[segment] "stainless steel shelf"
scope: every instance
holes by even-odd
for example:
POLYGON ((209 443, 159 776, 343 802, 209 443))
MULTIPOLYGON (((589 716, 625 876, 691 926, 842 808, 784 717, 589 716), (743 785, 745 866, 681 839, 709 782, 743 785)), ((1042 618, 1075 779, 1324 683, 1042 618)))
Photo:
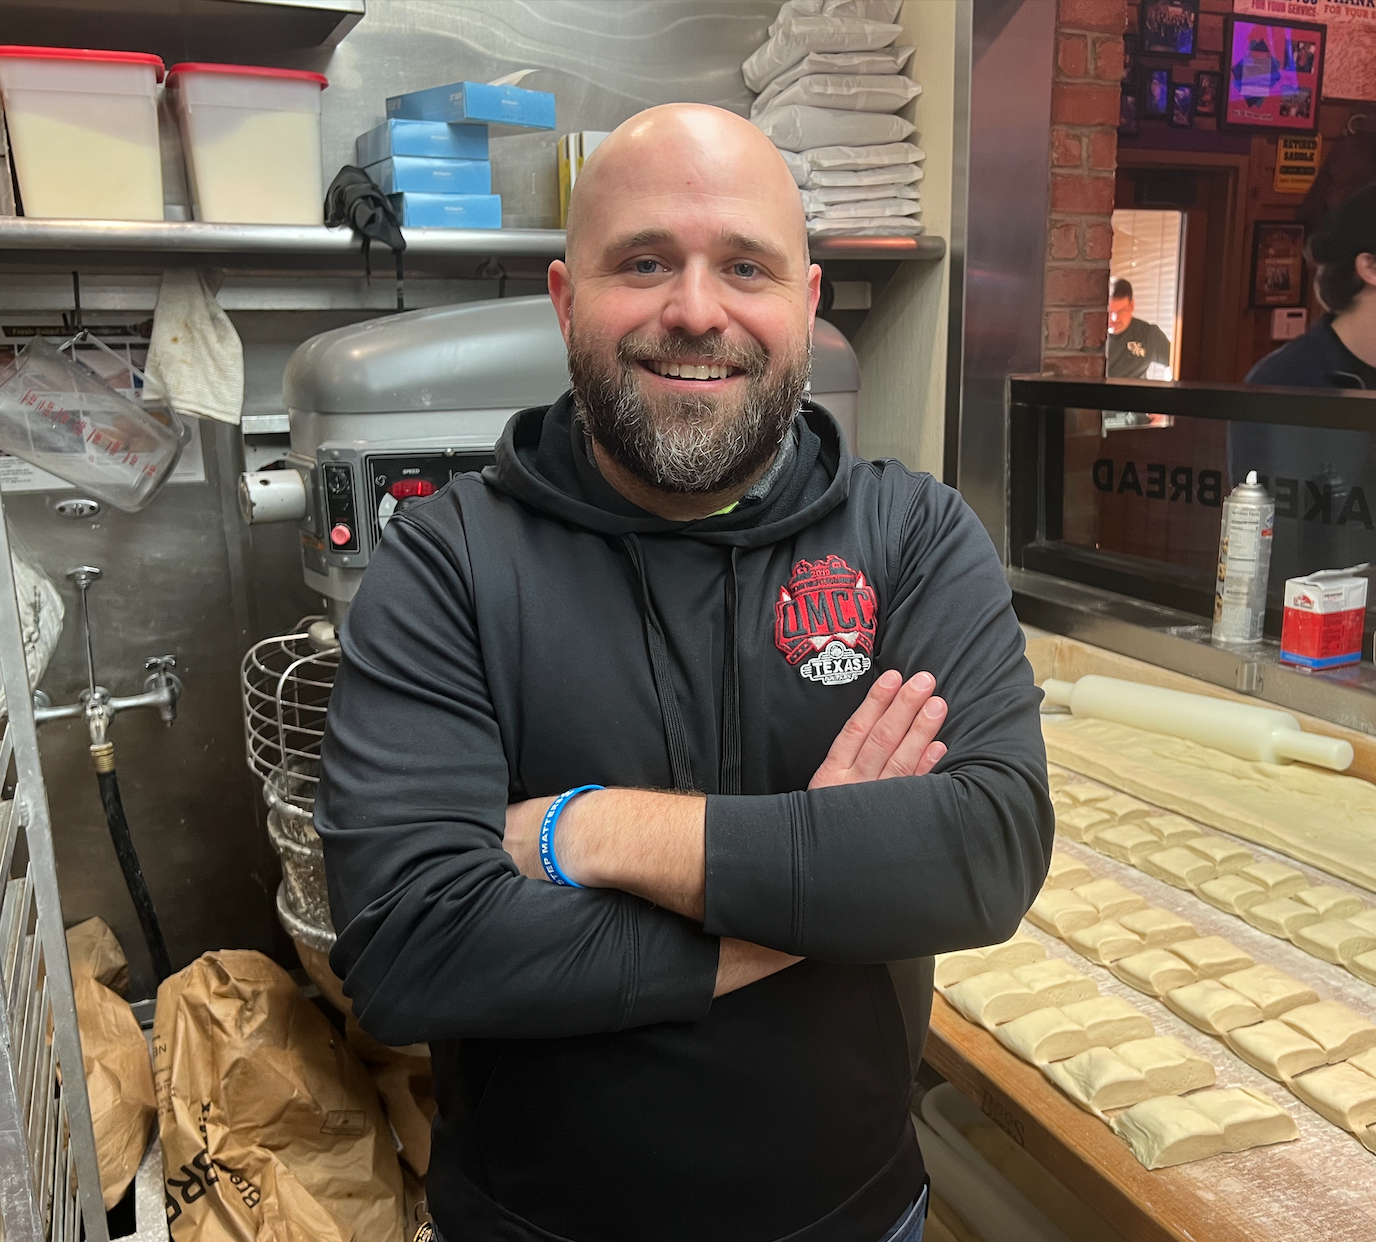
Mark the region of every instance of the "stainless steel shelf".
POLYGON ((922 235, 915 237, 852 237, 840 236, 815 238, 810 240, 811 255, 815 261, 840 260, 936 261, 945 256, 947 249, 945 240, 939 237, 922 235))

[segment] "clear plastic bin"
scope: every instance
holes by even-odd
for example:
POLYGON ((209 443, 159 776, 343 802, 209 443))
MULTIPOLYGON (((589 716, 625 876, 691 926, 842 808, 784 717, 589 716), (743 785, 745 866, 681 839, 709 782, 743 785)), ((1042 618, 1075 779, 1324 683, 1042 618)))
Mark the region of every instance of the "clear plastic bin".
POLYGON ((115 391, 86 367, 38 336, 21 349, 13 362, 0 369, 0 450, 18 457, 129 513, 145 508, 175 467, 184 443, 183 424, 172 410, 147 401, 134 401, 115 391))
POLYGON ((329 84, 324 76, 310 72, 259 67, 182 62, 168 72, 168 88, 182 137, 196 218, 203 221, 318 225, 323 223, 323 186, 320 127, 321 91, 329 84))
POLYGON ((141 220, 163 220, 163 200, 156 94, 164 63, 156 56, 143 53, 0 45, 0 85, 24 211, 30 217, 141 220))

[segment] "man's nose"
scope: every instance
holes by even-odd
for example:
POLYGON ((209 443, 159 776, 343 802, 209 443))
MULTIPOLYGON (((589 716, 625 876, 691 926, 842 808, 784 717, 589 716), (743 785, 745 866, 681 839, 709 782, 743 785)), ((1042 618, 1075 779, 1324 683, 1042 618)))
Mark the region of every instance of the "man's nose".
POLYGON ((712 332, 724 333, 729 325, 729 317, 721 299, 719 285, 713 274, 702 266, 689 264, 670 285, 670 295, 661 317, 663 327, 671 332, 676 330, 693 337, 700 337, 712 332))

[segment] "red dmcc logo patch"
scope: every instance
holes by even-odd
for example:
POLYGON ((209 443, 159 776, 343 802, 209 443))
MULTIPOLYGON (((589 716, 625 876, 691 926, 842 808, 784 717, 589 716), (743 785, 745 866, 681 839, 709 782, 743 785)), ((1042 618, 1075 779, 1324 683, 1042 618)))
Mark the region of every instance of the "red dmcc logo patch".
POLYGON ((840 642, 852 650, 872 656, 876 623, 877 603, 874 593, 861 572, 852 568, 839 555, 831 554, 823 560, 797 562, 787 586, 781 587, 776 607, 775 644, 793 666, 807 657, 823 651, 831 642, 840 642))

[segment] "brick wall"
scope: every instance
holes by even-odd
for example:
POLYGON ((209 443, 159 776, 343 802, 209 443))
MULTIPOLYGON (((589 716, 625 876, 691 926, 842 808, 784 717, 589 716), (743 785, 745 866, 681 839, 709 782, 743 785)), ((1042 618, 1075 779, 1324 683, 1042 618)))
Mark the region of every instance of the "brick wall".
POLYGON ((1050 215, 1048 223, 1043 332, 1043 371, 1069 376, 1098 377, 1104 374, 1104 347, 1107 329, 1107 303, 1120 87, 1127 0, 1058 0, 1056 59, 1052 92, 1052 124, 1050 154, 1050 215))

